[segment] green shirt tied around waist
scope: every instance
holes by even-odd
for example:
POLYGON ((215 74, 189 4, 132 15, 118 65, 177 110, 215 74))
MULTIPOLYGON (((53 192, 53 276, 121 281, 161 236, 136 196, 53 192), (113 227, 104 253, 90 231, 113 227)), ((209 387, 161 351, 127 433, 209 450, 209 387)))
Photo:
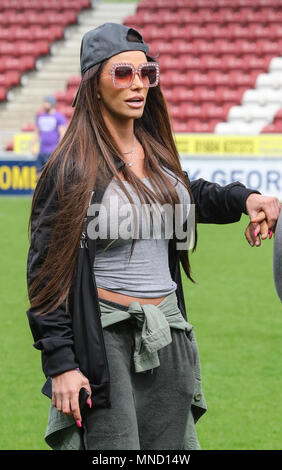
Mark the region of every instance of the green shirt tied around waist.
MULTIPOLYGON (((202 392, 199 352, 196 339, 193 332, 193 326, 185 320, 178 307, 176 293, 174 292, 165 297, 158 305, 146 304, 140 305, 139 301, 134 301, 124 310, 106 303, 99 299, 102 327, 104 328, 120 321, 130 319, 136 322, 134 358, 135 372, 140 373, 160 366, 158 351, 162 348, 171 343, 172 339, 170 329, 175 328, 189 332, 195 360, 194 369, 195 384, 194 395, 189 413, 184 440, 184 449, 200 449, 194 425, 205 412, 207 408, 204 396, 202 392)), ((83 438, 80 431, 76 426, 74 418, 61 413, 53 406, 51 401, 45 441, 54 450, 84 450, 83 438)))
POLYGON ((158 367, 160 364, 157 352, 162 348, 170 344, 172 340, 171 333, 171 328, 181 329, 190 332, 193 326, 184 319, 178 307, 175 292, 168 295, 156 306, 152 304, 146 304, 140 305, 139 301, 132 301, 127 310, 122 310, 103 302, 103 299, 99 299, 101 310, 101 317, 102 327, 105 328, 120 321, 135 318, 137 325, 135 332, 135 342, 134 361, 136 373, 143 372, 158 367))

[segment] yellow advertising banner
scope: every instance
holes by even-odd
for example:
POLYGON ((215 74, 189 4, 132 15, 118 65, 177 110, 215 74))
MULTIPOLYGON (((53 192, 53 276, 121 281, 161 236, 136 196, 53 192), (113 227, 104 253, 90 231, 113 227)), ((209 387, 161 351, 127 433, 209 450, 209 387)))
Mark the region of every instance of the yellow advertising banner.
MULTIPOLYGON (((180 155, 221 156, 252 156, 257 157, 261 156, 282 157, 282 134, 262 134, 251 136, 230 135, 226 136, 213 134, 175 134, 175 138, 178 151, 180 155)), ((23 132, 14 135, 14 153, 24 155, 31 155, 31 150, 33 137, 33 133, 23 132)))
POLYGON ((23 133, 18 133, 14 135, 14 153, 22 155, 31 155, 32 153, 32 145, 34 133, 30 132, 21 132, 23 133))
POLYGON ((231 136, 227 136, 212 134, 176 134, 175 137, 177 148, 180 155, 223 156, 244 156, 265 157, 269 156, 274 157, 282 157, 282 134, 262 134, 251 136, 241 136, 237 135, 231 136))

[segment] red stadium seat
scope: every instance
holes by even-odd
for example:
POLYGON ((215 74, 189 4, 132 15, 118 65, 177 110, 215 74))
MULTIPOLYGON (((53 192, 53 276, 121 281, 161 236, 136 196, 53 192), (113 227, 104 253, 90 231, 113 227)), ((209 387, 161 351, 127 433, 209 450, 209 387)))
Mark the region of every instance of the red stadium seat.
POLYGON ((232 35, 230 29, 224 25, 213 24, 209 24, 206 28, 206 38, 209 40, 214 39, 212 40, 221 39, 228 39, 232 37, 232 35))
POLYGON ((235 87, 242 86, 246 86, 250 88, 254 88, 256 80, 258 74, 256 70, 250 70, 247 74, 247 71, 245 74, 243 70, 232 70, 234 71, 230 71, 229 75, 230 79, 230 86, 235 87))
POLYGON ((29 28, 34 40, 46 40, 50 43, 54 42, 57 39, 59 39, 63 37, 63 28, 60 26, 55 26, 49 27, 47 30, 45 27, 45 29, 40 26, 34 25, 29 28))
POLYGON ((58 111, 59 111, 63 114, 69 119, 72 117, 74 109, 70 106, 64 105, 58 105, 57 107, 58 111))
POLYGON ((251 26, 243 26, 243 25, 239 23, 235 23, 233 24, 229 24, 227 28, 226 28, 230 37, 234 40, 237 39, 241 39, 252 40, 255 38, 255 34, 251 28, 251 26))
POLYGON ((172 119, 179 119, 181 118, 180 111, 180 105, 175 103, 169 103, 168 107, 169 115, 170 115, 172 119))
POLYGON ((82 78, 78 75, 73 75, 75 76, 70 76, 67 82, 67 87, 74 87, 74 86, 78 87, 80 83, 81 79, 82 78))
POLYGON ((275 115, 274 118, 274 123, 279 122, 277 121, 282 122, 282 109, 279 109, 275 115))
POLYGON ((26 70, 33 70, 35 67, 35 58, 32 56, 28 55, 24 55, 19 58, 21 64, 25 71, 26 70))
POLYGON ((77 89, 78 88, 67 88, 67 90, 65 91, 59 91, 55 92, 55 95, 57 99, 58 103, 58 104, 62 104, 70 107, 74 99, 77 89))
POLYGON ((3 13, 1 17, 1 24, 8 27, 9 26, 14 25, 23 26, 28 24, 27 21, 25 14, 18 14, 18 13, 11 10, 3 12, 3 13))
MULTIPOLYGON (((174 42, 170 42, 168 43, 156 40, 157 41, 151 41, 150 44, 150 53, 152 53, 152 50, 156 53, 160 54, 160 56, 163 54, 169 54, 174 55, 174 56, 179 54, 177 47, 174 42)), ((190 52, 190 49, 189 51, 186 52, 190 52)))
POLYGON ((195 101, 195 95, 194 90, 187 87, 181 86, 176 86, 170 89, 170 102, 180 103, 187 102, 191 102, 195 101))
POLYGON ((7 85, 9 88, 16 85, 20 84, 21 79, 21 75, 19 71, 13 70, 9 70, 11 71, 7 71, 4 73, 7 83, 7 85))
POLYGON ((24 55, 28 55, 32 56, 36 58, 40 55, 40 50, 37 48, 35 43, 20 42, 19 44, 18 42, 17 48, 18 56, 24 55))
POLYGON ((30 12, 26 11, 23 15, 24 24, 34 26, 34 25, 39 26, 46 27, 46 23, 49 24, 49 23, 50 22, 46 21, 45 14, 43 15, 37 12, 32 11, 30 12))
POLYGON ((0 27, 0 40, 5 40, 9 41, 11 38, 10 31, 9 33, 9 28, 5 27, 6 28, 0 27))
POLYGON ((187 36, 186 35, 186 27, 181 27, 177 25, 168 25, 164 27, 164 30, 167 36, 165 36, 171 38, 171 40, 177 39, 186 40, 187 36))
POLYGON ((196 120, 187 123, 188 131, 188 132, 199 133, 210 133, 214 132, 214 130, 215 126, 218 121, 216 121, 216 123, 213 121, 208 121, 196 120))
MULTIPOLYGON (((281 25, 282 19, 282 13, 279 9, 278 11, 273 8, 269 7, 264 7, 260 9, 260 12, 262 16, 264 22, 272 23, 272 24, 276 23, 280 23, 281 25)), ((281 9, 281 4, 280 7, 281 9)))
POLYGON ((217 100, 217 94, 215 90, 211 88, 203 87, 195 87, 193 91, 194 92, 195 100, 196 102, 205 103, 211 102, 215 103, 217 100))
POLYGON ((171 53, 182 55, 184 54, 188 54, 192 55, 196 49, 197 41, 196 42, 190 41, 185 41, 176 39, 174 40, 168 44, 169 43, 163 43, 165 47, 170 45, 171 49, 171 53))
POLYGON ((8 30, 9 35, 9 39, 13 38, 13 42, 18 41, 29 41, 33 40, 33 36, 31 33, 30 29, 26 27, 10 26, 8 30))
POLYGON ((35 131, 36 127, 34 123, 24 123, 21 128, 21 131, 26 132, 31 132, 35 131))
POLYGON ((270 124, 266 126, 261 130, 261 133, 282 133, 282 124, 280 125, 274 124, 270 124))
POLYGON ((208 72, 207 79, 209 84, 214 87, 217 86, 229 86, 230 84, 230 77, 229 73, 225 72, 217 71, 213 70, 208 72))
POLYGON ((280 24, 271 24, 269 30, 270 37, 275 38, 277 41, 278 37, 280 40, 282 37, 282 25, 280 24))
POLYGON ((242 59, 233 55, 229 55, 225 54, 227 55, 222 56, 221 60, 222 62, 221 69, 226 71, 237 70, 241 70, 242 68, 242 59))
POLYGON ((194 55, 210 54, 212 55, 217 54, 216 46, 216 42, 210 41, 212 40, 203 39, 199 39, 193 43, 194 51, 194 55))
POLYGON ((182 66, 181 61, 179 61, 177 57, 171 56, 173 55, 162 54, 159 58, 158 63, 159 61, 160 71, 161 72, 167 70, 178 69, 182 66))
POLYGON ((239 104, 240 103, 245 89, 244 90, 240 89, 232 88, 234 89, 224 86, 220 86, 215 89, 215 92, 217 97, 217 101, 220 103, 229 103, 233 105, 239 104))
POLYGON ((212 103, 206 103, 202 105, 202 117, 206 119, 217 119, 221 121, 225 121, 227 117, 228 112, 230 108, 230 104, 226 104, 220 105, 212 103))
POLYGON ((76 19, 76 14, 72 12, 60 13, 52 13, 46 12, 44 15, 45 21, 51 26, 58 26, 63 27, 63 28, 69 24, 75 23, 77 18, 76 19))
POLYGON ((207 86, 207 87, 211 86, 211 83, 209 75, 207 73, 203 73, 199 70, 192 70, 191 72, 187 71, 187 86, 193 86, 191 87, 200 86, 207 86))
POLYGON ((237 53, 237 55, 241 55, 240 56, 249 54, 253 54, 253 55, 257 54, 258 50, 257 47, 257 43, 254 41, 250 41, 243 39, 237 39, 233 44, 234 49, 237 53))
POLYGON ((181 70, 191 71, 194 70, 199 70, 201 66, 201 59, 195 56, 183 55, 179 58, 181 59, 178 62, 178 68, 181 70))
POLYGON ((158 23, 162 25, 166 25, 170 24, 173 25, 177 25, 182 24, 186 22, 184 18, 179 16, 177 13, 173 13, 165 11, 161 12, 160 12, 155 15, 155 22, 157 19, 157 23, 158 23))
POLYGON ((176 133, 183 133, 188 132, 187 127, 187 126, 186 122, 180 121, 174 119, 172 122, 173 131, 176 133))
POLYGON ((249 25, 250 34, 251 32, 251 37, 255 40, 260 39, 258 38, 265 39, 271 39, 275 37, 277 37, 275 33, 270 26, 263 26, 262 24, 256 23, 249 25))
POLYGON ((3 72, 5 72, 9 70, 13 70, 18 71, 19 69, 22 73, 25 69, 21 66, 19 59, 15 58, 7 57, 2 57, 2 59, 0 62, 0 73, 3 72))
POLYGON ((210 52, 217 55, 229 54, 236 55, 240 54, 240 50, 239 50, 235 47, 234 46, 234 41, 230 41, 222 39, 217 39, 217 40, 212 43, 212 42, 209 43, 211 48, 213 48, 213 52, 212 49, 210 52))
MULTIPOLYGON (((2 83, 4 83, 7 90, 12 86, 20 83, 20 75, 28 70, 33 70, 36 64, 35 60, 42 54, 49 54, 51 42, 64 37, 64 28, 68 25, 73 24, 77 22, 77 15, 82 9, 91 7, 90 0, 43 0, 37 2, 34 0, 1 0, 0 5, 0 18, 1 22, 0 33, 0 70, 2 83)), ((2 93, 2 100, 5 94, 6 93, 2 93)))
POLYGON ((248 55, 243 58, 241 67, 246 71, 254 70, 258 70, 259 72, 263 72, 268 70, 272 56, 266 56, 260 57, 252 55, 248 55))
MULTIPOLYGON (((126 18, 124 23, 138 28, 146 41, 150 44, 150 53, 156 55, 161 71, 160 81, 172 115, 174 129, 185 132, 213 132, 216 123, 225 120, 231 105, 239 104, 246 89, 255 87, 257 75, 268 71, 271 58, 282 56, 282 27, 281 0, 236 0, 232 3, 228 0, 173 0, 142 0, 138 2, 136 14, 126 18)), ((52 41, 63 38, 65 25, 77 23, 77 14, 84 8, 90 7, 90 0, 42 0, 38 3, 34 0, 1 0, 0 5, 1 26, 0 31, 0 86, 7 89, 20 81, 21 73, 35 68, 35 60, 42 54, 49 54, 52 41)), ((72 116, 71 102, 82 78, 78 75, 69 78, 65 91, 57 93, 58 104, 68 119, 72 116)))
POLYGON ((50 43, 48 41, 40 40, 34 42, 35 47, 38 52, 39 55, 43 54, 49 54, 50 52, 50 43))
POLYGON ((189 40, 205 39, 209 37, 210 36, 209 31, 207 26, 207 28, 201 25, 188 25, 183 28, 182 36, 180 37, 183 37, 189 40))
POLYGON ((183 103, 179 105, 178 118, 181 119, 187 119, 198 118, 198 119, 202 118, 203 114, 203 110, 201 106, 193 103, 183 103))
POLYGON ((10 87, 10 84, 9 84, 5 75, 6 74, 0 74, 0 87, 2 87, 3 89, 3 87, 7 89, 8 88, 10 87))
POLYGON ((5 56, 10 57, 12 56, 15 57, 18 55, 16 48, 15 49, 14 44, 9 42, 0 40, 0 56, 3 57, 5 56))
POLYGON ((124 25, 129 27, 133 27, 134 29, 138 29, 144 26, 143 22, 143 18, 139 15, 128 15, 130 16, 126 16, 123 22, 124 25))
POLYGON ((221 58, 207 54, 208 55, 202 55, 200 59, 200 63, 199 68, 203 71, 215 70, 219 70, 223 68, 223 62, 221 58))
POLYGON ((14 149, 14 139, 13 139, 9 140, 9 141, 5 147, 5 151, 11 151, 11 153, 14 149))
POLYGON ((256 53, 259 55, 266 55, 273 54, 273 56, 278 56, 282 55, 282 41, 280 40, 273 42, 275 41, 269 41, 265 39, 260 39, 256 41, 256 53))
POLYGON ((162 73, 160 77, 160 84, 167 88, 175 86, 184 85, 186 85, 188 80, 189 73, 180 73, 180 72, 176 70, 177 71, 168 71, 164 73, 162 73))
POLYGON ((221 22, 224 23, 232 24, 233 23, 240 23, 244 21, 244 15, 242 11, 241 10, 235 11, 229 8, 222 8, 221 11, 221 22))
POLYGON ((145 41, 145 42, 149 43, 154 40, 167 40, 168 36, 169 38, 166 28, 159 28, 155 27, 153 28, 150 26, 146 26, 140 31, 145 41))

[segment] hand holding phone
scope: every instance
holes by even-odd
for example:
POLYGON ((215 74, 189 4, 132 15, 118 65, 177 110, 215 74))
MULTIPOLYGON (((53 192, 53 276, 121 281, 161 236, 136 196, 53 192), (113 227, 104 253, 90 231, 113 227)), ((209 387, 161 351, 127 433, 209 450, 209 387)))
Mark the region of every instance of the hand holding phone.
POLYGON ((54 377, 47 382, 46 383, 42 390, 45 394, 49 396, 51 395, 52 403, 59 411, 64 413, 69 416, 73 416, 78 427, 82 427, 82 411, 86 403, 91 407, 92 406, 90 385, 88 380, 84 375, 84 374, 76 369, 77 370, 71 370, 54 377), (76 388, 77 392, 74 392, 76 388))

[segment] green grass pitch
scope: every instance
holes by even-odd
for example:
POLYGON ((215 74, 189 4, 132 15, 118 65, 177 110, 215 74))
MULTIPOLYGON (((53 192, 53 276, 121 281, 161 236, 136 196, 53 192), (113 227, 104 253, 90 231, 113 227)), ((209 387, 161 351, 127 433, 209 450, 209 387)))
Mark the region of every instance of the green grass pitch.
MULTIPOLYGON (((209 411, 200 419, 197 427, 202 449, 252 449, 281 449, 282 435, 281 367, 282 331, 281 305, 274 288, 272 272, 273 239, 265 241, 260 248, 250 248, 244 238, 244 230, 249 219, 244 215, 239 223, 222 226, 210 225, 198 225, 199 240, 196 252, 190 256, 194 278, 198 281, 195 285, 183 279, 189 321, 194 325, 194 330, 199 344, 204 391, 209 411)), ((44 378, 41 368, 40 353, 33 348, 33 341, 25 312, 28 306, 26 287, 26 260, 28 247, 27 224, 31 201, 31 197, 1 197, 0 202, 1 242, 0 301, 1 328, 0 393, 0 449, 18 450, 29 449, 49 449, 43 440, 50 401, 40 393, 44 378)))

